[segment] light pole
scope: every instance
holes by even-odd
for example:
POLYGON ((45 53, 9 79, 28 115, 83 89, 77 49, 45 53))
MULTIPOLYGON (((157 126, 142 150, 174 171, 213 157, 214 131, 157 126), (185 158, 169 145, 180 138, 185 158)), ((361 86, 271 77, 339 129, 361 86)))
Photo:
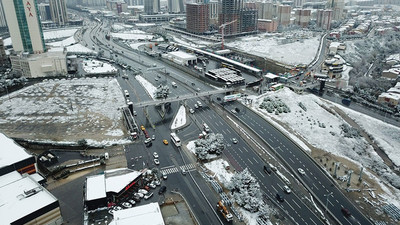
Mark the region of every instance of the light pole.
POLYGON ((327 197, 326 204, 325 212, 327 212, 328 208, 328 200, 329 196, 332 196, 333 194, 333 192, 331 192, 328 194, 323 195, 327 197))

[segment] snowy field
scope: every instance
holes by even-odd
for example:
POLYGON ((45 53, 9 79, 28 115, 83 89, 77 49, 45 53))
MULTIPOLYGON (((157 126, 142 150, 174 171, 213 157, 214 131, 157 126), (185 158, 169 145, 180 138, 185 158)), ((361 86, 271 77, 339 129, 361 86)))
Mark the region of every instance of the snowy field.
POLYGON ((137 30, 135 30, 128 33, 111 33, 111 34, 113 38, 117 38, 125 40, 140 40, 138 39, 145 40, 150 40, 155 36, 148 34, 145 33, 145 32, 137 30))
POLYGON ((83 60, 82 65, 84 71, 88 74, 96 74, 111 73, 115 73, 119 70, 112 65, 108 63, 92 59, 88 60, 83 60))
POLYGON ((146 90, 149 95, 154 99, 155 94, 157 90, 157 89, 154 85, 141 76, 140 75, 136 75, 135 78, 146 90))
MULTIPOLYGON (((388 154, 390 159, 397 165, 399 165, 400 152, 398 150, 400 147, 399 141, 400 137, 400 129, 391 125, 376 120, 367 116, 358 113, 344 107, 329 103, 311 94, 305 95, 298 95, 286 88, 274 92, 270 92, 260 96, 253 96, 253 103, 252 108, 268 120, 273 122, 272 118, 288 125, 292 130, 292 132, 300 136, 313 146, 335 155, 347 158, 360 167, 362 166, 369 169, 379 176, 385 183, 392 182, 397 185, 400 184, 400 179, 383 161, 363 136, 347 137, 344 136, 343 124, 347 124, 338 112, 334 110, 337 107, 343 110, 361 126, 369 134, 373 137, 381 148, 388 154), (287 105, 290 109, 290 113, 281 113, 277 115, 274 113, 269 113, 264 109, 260 109, 259 106, 265 97, 276 100, 279 99, 287 105), (301 101, 303 108, 298 105, 301 101)), ((394 189, 393 193, 386 193, 400 206, 400 191, 394 189)))
POLYGON ((125 130, 122 119, 122 115, 119 108, 123 106, 125 102, 123 94, 117 80, 110 78, 85 78, 87 79, 57 80, 45 80, 44 82, 27 87, 0 98, 0 122, 1 132, 11 137, 15 137, 42 142, 71 142, 75 143, 84 138, 90 145, 97 146, 127 143, 129 140, 125 138, 124 134, 125 130))
POLYGON ((300 38, 296 41, 291 43, 283 44, 282 42, 285 37, 268 36, 262 33, 262 35, 242 37, 232 42, 227 42, 226 46, 237 49, 262 57, 266 57, 270 59, 290 65, 307 64, 311 63, 318 51, 318 47, 320 42, 320 34, 313 38, 311 35, 307 38, 302 39, 300 38))
POLYGON ((47 44, 54 47, 64 47, 72 45, 76 43, 76 42, 73 36, 71 36, 61 41, 53 42, 47 44))
POLYGON ((90 49, 80 44, 73 44, 75 45, 67 46, 67 50, 69 53, 80 54, 85 54, 96 55, 97 53, 97 52, 90 49))

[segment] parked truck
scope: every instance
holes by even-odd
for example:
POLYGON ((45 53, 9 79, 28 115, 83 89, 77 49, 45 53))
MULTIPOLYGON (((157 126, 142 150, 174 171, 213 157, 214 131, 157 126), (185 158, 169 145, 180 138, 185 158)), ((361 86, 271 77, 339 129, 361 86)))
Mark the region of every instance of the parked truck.
POLYGON ((226 220, 228 222, 232 222, 233 218, 233 216, 228 210, 226 206, 225 206, 223 201, 221 201, 223 200, 219 201, 217 205, 217 209, 223 216, 226 220))

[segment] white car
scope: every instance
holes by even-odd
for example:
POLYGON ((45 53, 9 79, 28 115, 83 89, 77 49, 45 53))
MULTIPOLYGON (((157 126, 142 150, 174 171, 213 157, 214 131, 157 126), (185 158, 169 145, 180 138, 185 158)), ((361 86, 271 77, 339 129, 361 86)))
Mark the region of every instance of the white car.
POLYGON ((162 177, 165 181, 167 178, 167 174, 163 173, 162 172, 162 177))
POLYGON ((156 136, 154 135, 152 135, 152 140, 155 140, 156 138, 156 136))
POLYGON ((154 159, 154 163, 157 165, 161 164, 160 163, 158 159, 156 159, 158 158, 154 159))
POLYGON ((160 180, 156 179, 158 180, 155 180, 153 181, 155 185, 160 186, 161 183, 160 180))
POLYGON ((305 175, 305 171, 301 168, 298 168, 298 172, 302 175, 305 175))
POLYGON ((197 104, 194 104, 194 106, 197 110, 199 108, 197 104))
POLYGON ((155 189, 156 188, 156 184, 153 182, 152 181, 149 185, 149 187, 155 189))
POLYGON ((239 141, 235 138, 232 138, 232 142, 235 144, 239 143, 237 142, 239 141))
POLYGON ((195 109, 190 108, 189 111, 192 115, 195 111, 193 110, 195 109))
POLYGON ((128 202, 123 202, 122 205, 124 208, 131 208, 132 206, 133 205, 128 202))
POLYGON ((285 193, 290 194, 291 193, 291 189, 286 185, 284 187, 283 185, 283 189, 285 193))
POLYGON ((142 193, 135 193, 134 196, 136 196, 140 198, 143 198, 144 196, 144 194, 142 193))
POLYGON ((149 192, 148 191, 144 189, 140 189, 139 188, 138 193, 142 193, 141 194, 145 195, 149 192))
POLYGON ((147 194, 144 196, 145 201, 146 200, 152 197, 153 195, 153 193, 151 192, 147 194))
POLYGON ((133 206, 137 203, 132 199, 128 200, 131 205, 133 206))
POLYGON ((156 160, 159 156, 157 152, 154 152, 153 155, 153 156, 156 160))

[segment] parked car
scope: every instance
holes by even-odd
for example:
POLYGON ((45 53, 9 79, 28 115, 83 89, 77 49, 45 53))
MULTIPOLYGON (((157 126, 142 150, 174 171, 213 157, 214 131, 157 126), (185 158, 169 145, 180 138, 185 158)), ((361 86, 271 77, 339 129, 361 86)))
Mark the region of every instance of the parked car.
POLYGON ((150 198, 153 196, 153 192, 151 192, 147 194, 144 196, 145 201, 146 200, 150 198))
POLYGON ((302 175, 305 175, 305 171, 301 168, 298 168, 298 172, 302 175))
POLYGON ((159 186, 161 183, 161 181, 157 179, 153 181, 155 185, 159 186))
POLYGON ((195 109, 198 109, 199 108, 197 104, 194 104, 195 109))
POLYGON ((157 166, 158 165, 160 164, 159 160, 156 158, 155 157, 154 162, 157 166))
POLYGON ((284 187, 283 185, 283 189, 285 193, 290 194, 291 193, 291 189, 286 185, 284 187))
POLYGON ((135 192, 134 197, 138 197, 140 199, 144 197, 144 194, 139 192, 137 193, 136 194, 135 192))
POLYGON ((152 182, 148 185, 152 188, 155 189, 156 188, 156 184, 153 182, 152 182))
POLYGON ((140 189, 139 188, 138 193, 142 193, 141 194, 145 195, 149 192, 148 191, 144 189, 140 189))
POLYGON ((161 195, 162 194, 166 191, 166 186, 161 186, 158 193, 161 195))
POLYGON ((167 174, 163 173, 162 172, 162 177, 165 181, 167 178, 167 174))
POLYGON ((123 202, 121 205, 125 208, 130 208, 133 206, 128 202, 123 202))

